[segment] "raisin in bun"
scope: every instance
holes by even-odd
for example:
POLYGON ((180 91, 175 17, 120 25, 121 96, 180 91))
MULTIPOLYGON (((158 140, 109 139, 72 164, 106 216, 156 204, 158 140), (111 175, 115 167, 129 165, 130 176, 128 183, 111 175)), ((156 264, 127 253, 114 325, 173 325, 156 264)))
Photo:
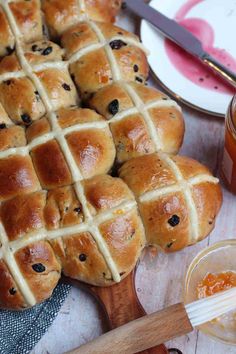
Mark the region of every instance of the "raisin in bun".
POLYGON ((11 53, 19 40, 24 43, 28 43, 42 39, 49 34, 50 38, 58 40, 62 33, 78 22, 92 20, 106 22, 113 22, 121 6, 121 0, 33 0, 28 1, 20 0, 12 0, 10 1, 2 1, 0 5, 0 56, 4 56, 11 53))
POLYGON ((168 251, 174 251, 201 240, 212 230, 221 202, 221 192, 217 181, 205 167, 193 160, 182 157, 171 157, 162 153, 177 153, 182 143, 184 128, 182 113, 177 104, 158 91, 144 86, 149 72, 145 49, 135 35, 111 24, 121 4, 121 0, 34 0, 28 1, 15 0, 0 2, 0 276, 0 309, 21 309, 28 308, 50 297, 62 274, 96 286, 108 286, 120 281, 133 270, 145 245, 157 245, 168 251), (120 171, 122 179, 109 176, 116 160, 120 164, 125 162, 120 171))
POLYGON ((41 4, 40 0, 22 1, 17 0, 13 1, 2 1, 0 5, 0 56, 3 56, 9 54, 14 50, 16 43, 16 35, 21 38, 22 42, 29 43, 43 38, 43 24, 41 12, 41 4), (11 20, 8 19, 11 17, 11 20))
POLYGON ((59 109, 76 105, 80 103, 80 99, 70 75, 66 64, 63 60, 63 51, 57 44, 44 40, 31 43, 32 44, 23 45, 21 50, 15 51, 10 55, 3 58, 0 62, 0 102, 10 118, 14 123, 29 126, 32 122, 41 118, 49 111, 55 111, 59 109))
POLYGON ((66 58, 69 62, 69 70, 83 98, 86 99, 101 88, 118 81, 135 81, 141 83, 145 83, 148 75, 149 69, 146 56, 145 49, 139 40, 137 36, 118 27, 108 23, 88 22, 82 22, 71 28, 63 34, 61 42, 66 54, 66 58), (138 73, 133 70, 135 64, 140 68, 138 73))
MULTIPOLYGON (((120 164, 132 158, 155 152, 160 150, 167 153, 176 154, 181 147, 184 135, 184 122, 181 109, 175 101, 156 89, 132 82, 128 83, 123 82, 110 85, 100 90, 90 99, 89 103, 90 107, 94 109, 105 117, 108 121, 116 147, 117 155, 117 162, 120 164)), ((139 68, 136 63, 133 70, 138 76, 139 68)))
POLYGON ((139 217, 135 200, 133 195, 122 180, 105 175, 101 175, 84 181, 47 191, 39 190, 39 185, 31 177, 32 193, 28 193, 27 185, 22 186, 20 191, 16 197, 9 199, 9 195, 1 194, 2 203, 0 209, 1 222, 5 231, 1 235, 0 264, 0 308, 21 309, 32 306, 42 301, 50 296, 60 278, 61 270, 68 276, 97 286, 108 286, 123 279, 134 268, 144 246, 145 242, 143 226, 139 217))
POLYGON ((216 217, 220 209, 222 201, 222 194, 218 179, 212 176, 208 169, 198 162, 189 158, 181 156, 169 156, 162 153, 158 153, 130 160, 123 165, 120 170, 120 176, 128 185, 135 195, 137 200, 141 217, 145 227, 147 242, 150 245, 157 246, 168 252, 176 251, 193 244, 203 239, 211 232, 214 227, 216 217))

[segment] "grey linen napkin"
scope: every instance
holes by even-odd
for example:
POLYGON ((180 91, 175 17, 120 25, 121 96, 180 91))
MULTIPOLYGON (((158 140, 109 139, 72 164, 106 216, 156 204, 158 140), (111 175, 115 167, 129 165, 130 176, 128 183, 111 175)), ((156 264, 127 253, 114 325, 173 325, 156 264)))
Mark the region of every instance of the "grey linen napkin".
POLYGON ((25 354, 29 353, 45 333, 57 315, 70 290, 70 285, 59 284, 55 290, 51 298, 43 303, 34 307, 34 308, 20 312, 4 311, 0 311, 0 354, 25 354))

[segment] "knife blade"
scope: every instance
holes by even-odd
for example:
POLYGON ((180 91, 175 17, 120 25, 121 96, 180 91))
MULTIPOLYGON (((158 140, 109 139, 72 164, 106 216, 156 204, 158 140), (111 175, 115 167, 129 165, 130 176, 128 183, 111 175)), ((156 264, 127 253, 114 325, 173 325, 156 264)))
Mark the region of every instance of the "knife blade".
POLYGON ((168 38, 173 41, 182 48, 189 53, 200 60, 211 69, 225 80, 232 86, 236 89, 236 74, 220 63, 208 53, 204 50, 201 42, 190 32, 175 21, 169 18, 147 4, 145 4, 143 0, 125 0, 126 7, 143 19, 147 20, 149 22, 163 34, 168 38))

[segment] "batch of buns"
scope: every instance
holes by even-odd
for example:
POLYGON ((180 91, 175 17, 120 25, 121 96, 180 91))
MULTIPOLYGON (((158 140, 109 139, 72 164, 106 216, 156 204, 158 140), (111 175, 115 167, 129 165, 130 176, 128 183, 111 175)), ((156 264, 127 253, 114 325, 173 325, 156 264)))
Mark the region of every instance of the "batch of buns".
POLYGON ((190 158, 177 155, 184 137, 184 121, 180 107, 166 95, 146 85, 149 70, 145 49, 136 36, 112 24, 121 6, 121 0, 24 0, 14 1, 0 0, 0 235, 0 308, 19 309, 28 308, 50 297, 62 274, 98 286, 108 286, 120 281, 133 269, 144 247, 150 245, 158 247, 167 252, 177 251, 206 237, 213 228, 222 200, 221 190, 218 181, 205 166, 190 158))

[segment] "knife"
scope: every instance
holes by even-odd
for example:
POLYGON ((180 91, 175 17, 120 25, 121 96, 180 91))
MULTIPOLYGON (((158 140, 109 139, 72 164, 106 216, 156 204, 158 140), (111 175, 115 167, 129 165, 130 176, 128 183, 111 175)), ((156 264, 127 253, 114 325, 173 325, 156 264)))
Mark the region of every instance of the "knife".
POLYGON ((127 8, 143 19, 147 20, 149 22, 156 28, 160 31, 167 37, 181 47, 186 51, 195 57, 199 59, 203 63, 219 75, 232 86, 236 89, 236 74, 220 63, 203 49, 202 44, 195 36, 186 29, 180 25, 175 21, 170 19, 153 8, 149 5, 145 4, 143 0, 126 0, 125 3, 127 8))

